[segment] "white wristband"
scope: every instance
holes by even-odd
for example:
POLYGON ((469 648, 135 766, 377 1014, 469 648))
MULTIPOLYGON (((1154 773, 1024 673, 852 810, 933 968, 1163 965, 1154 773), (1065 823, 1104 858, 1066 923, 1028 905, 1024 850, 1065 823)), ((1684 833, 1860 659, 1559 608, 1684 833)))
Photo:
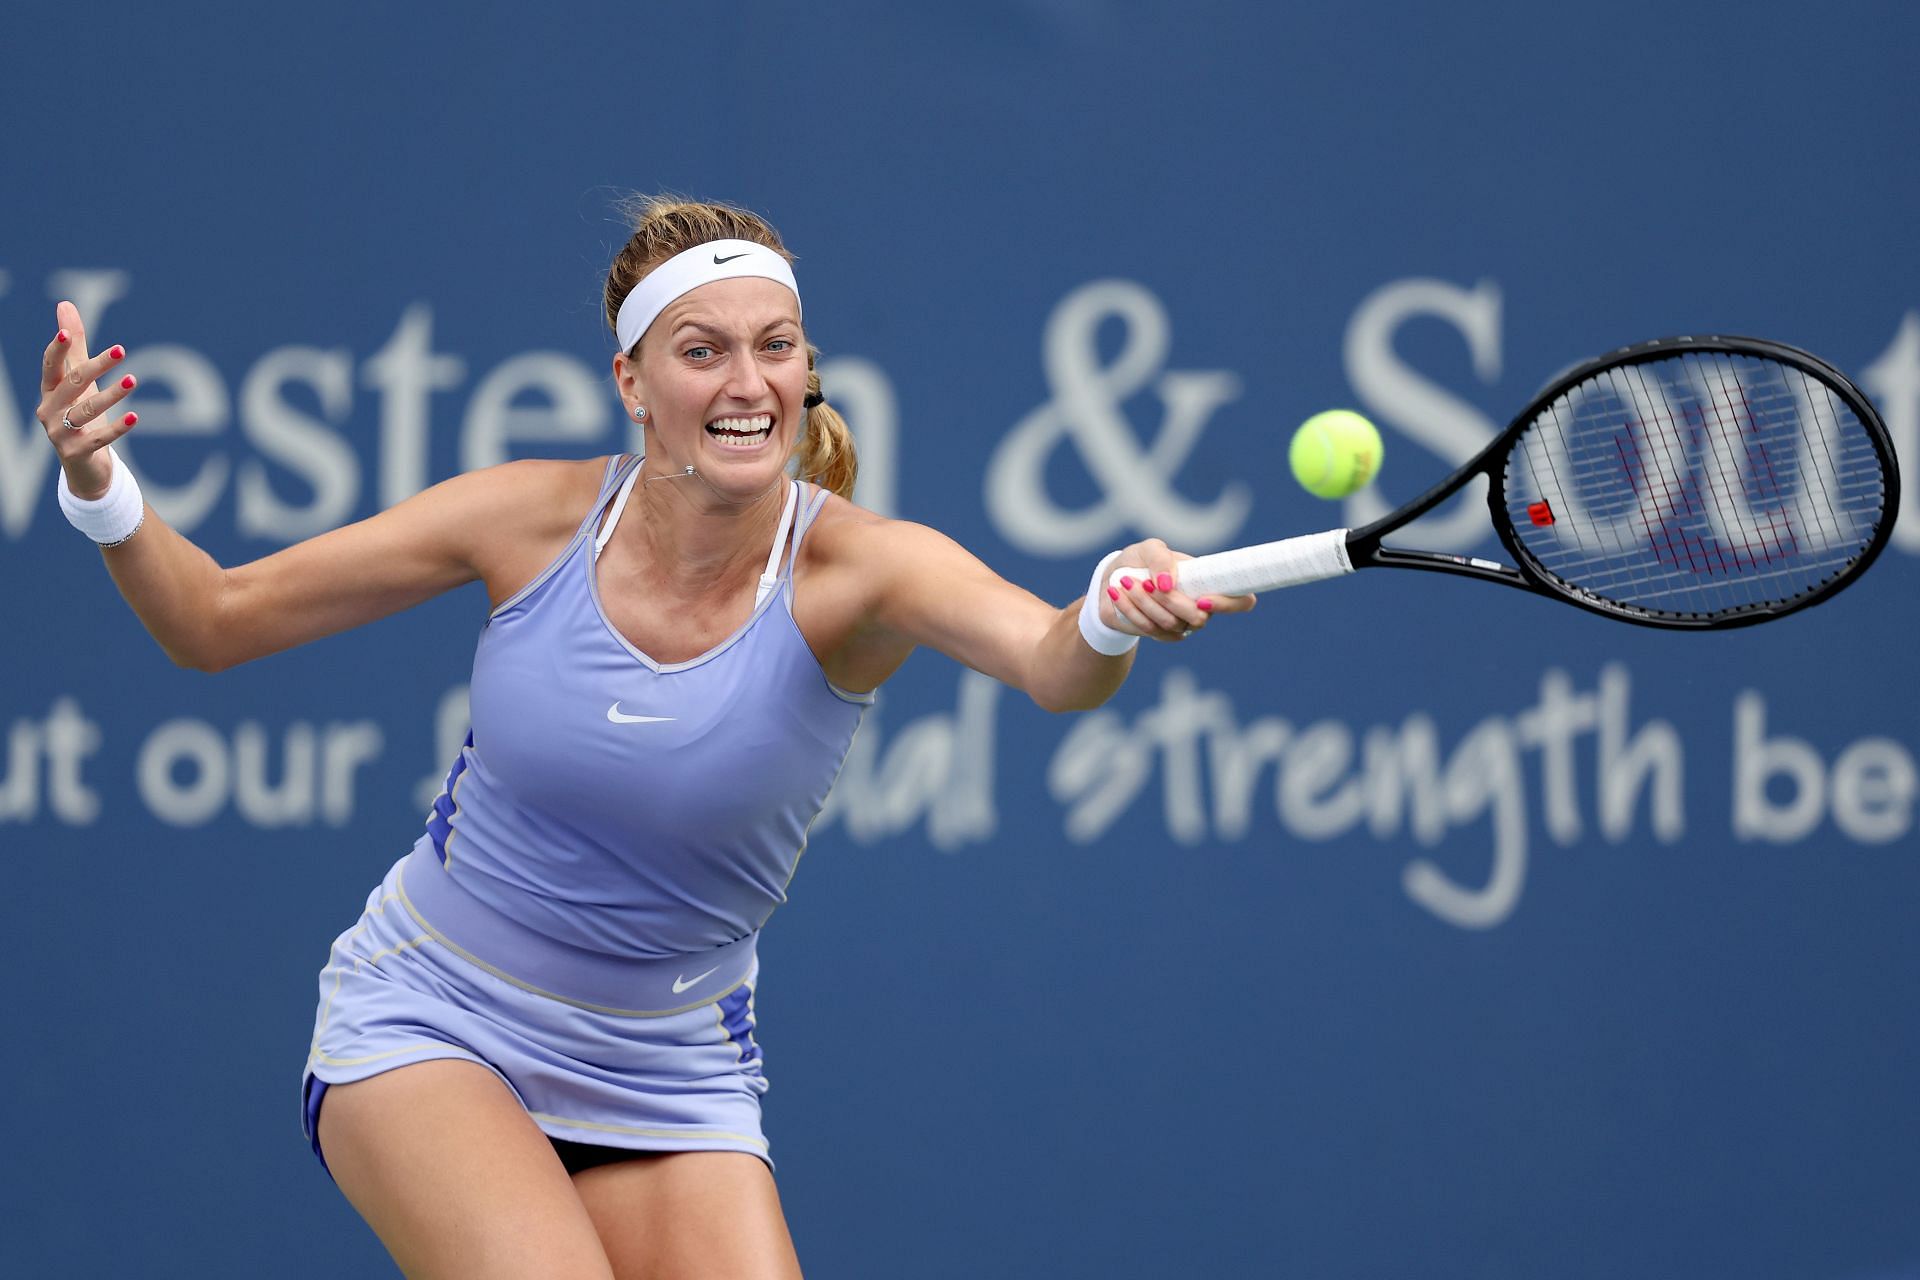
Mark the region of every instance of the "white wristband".
POLYGON ((58 502, 64 514, 74 526, 103 547, 117 546, 131 538, 144 522, 145 503, 138 485, 127 467, 109 445, 107 452, 113 463, 109 489, 97 499, 79 499, 70 489, 64 468, 60 468, 57 488, 58 502))
POLYGON ((1132 650, 1139 642, 1139 636, 1122 632, 1106 624, 1099 614, 1099 594, 1107 588, 1106 576, 1123 552, 1117 550, 1105 557, 1095 569, 1079 615, 1079 628, 1085 642, 1098 653, 1109 656, 1119 656, 1132 650))

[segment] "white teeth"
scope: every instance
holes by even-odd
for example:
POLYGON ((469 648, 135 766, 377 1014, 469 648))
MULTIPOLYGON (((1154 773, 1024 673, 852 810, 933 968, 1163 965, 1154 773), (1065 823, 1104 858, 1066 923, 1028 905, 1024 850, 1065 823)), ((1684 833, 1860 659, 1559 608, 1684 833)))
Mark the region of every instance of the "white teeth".
POLYGON ((744 418, 734 417, 722 418, 708 424, 708 430, 727 432, 737 434, 753 434, 769 430, 772 422, 771 415, 763 414, 744 418))
POLYGON ((707 425, 707 432, 725 446, 739 448, 752 447, 764 441, 770 434, 772 421, 771 414, 763 414, 750 417, 730 417, 718 419, 707 425))

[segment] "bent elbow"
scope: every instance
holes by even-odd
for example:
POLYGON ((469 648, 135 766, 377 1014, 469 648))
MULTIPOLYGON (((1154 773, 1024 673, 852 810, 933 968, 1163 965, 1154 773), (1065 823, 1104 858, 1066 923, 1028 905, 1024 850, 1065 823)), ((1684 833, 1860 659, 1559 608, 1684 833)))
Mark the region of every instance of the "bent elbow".
POLYGON ((211 655, 202 654, 173 646, 162 645, 163 651, 167 657, 177 668, 208 673, 215 673, 225 670, 227 665, 211 655))
POLYGON ((1107 701, 1110 694, 1084 694, 1080 696, 1062 696, 1051 691, 1038 690, 1030 692, 1030 697, 1041 709, 1054 714, 1063 714, 1096 709, 1107 701))
POLYGON ((223 650, 218 644, 211 641, 187 641, 177 640, 170 642, 162 640, 159 644, 168 659, 178 668, 212 674, 225 671, 238 664, 232 654, 223 650))
POLYGON ((246 660, 245 655, 235 649, 233 628, 219 621, 219 603, 224 597, 231 580, 229 571, 221 570, 221 594, 215 599, 215 607, 185 634, 160 640, 163 649, 177 667, 212 674, 224 672, 246 660))

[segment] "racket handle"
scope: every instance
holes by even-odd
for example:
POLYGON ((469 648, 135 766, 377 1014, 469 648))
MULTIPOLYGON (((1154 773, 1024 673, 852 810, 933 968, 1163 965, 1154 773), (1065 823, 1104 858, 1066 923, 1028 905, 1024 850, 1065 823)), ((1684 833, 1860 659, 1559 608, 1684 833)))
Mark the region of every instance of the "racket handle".
MULTIPOLYGON (((1202 556, 1178 563, 1175 575, 1181 591, 1191 596, 1214 594, 1236 595, 1263 592, 1339 576, 1354 571, 1346 547, 1348 529, 1336 529, 1202 556)), ((1109 574, 1110 585, 1118 587, 1121 576, 1145 579, 1148 571, 1135 567, 1120 567, 1109 574)))

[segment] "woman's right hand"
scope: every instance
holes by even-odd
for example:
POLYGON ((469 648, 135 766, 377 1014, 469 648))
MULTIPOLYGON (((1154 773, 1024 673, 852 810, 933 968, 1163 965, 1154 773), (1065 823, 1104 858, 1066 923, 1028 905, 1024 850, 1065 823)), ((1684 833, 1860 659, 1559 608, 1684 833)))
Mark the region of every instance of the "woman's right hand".
POLYGON ((63 300, 56 308, 58 332, 44 355, 41 385, 42 397, 36 416, 56 450, 75 498, 94 499, 107 492, 114 458, 105 450, 137 423, 137 414, 115 412, 116 406, 130 394, 137 382, 130 374, 114 380, 104 392, 98 386, 99 377, 125 360, 125 348, 116 345, 98 357, 88 358, 85 328, 75 305, 63 300))

